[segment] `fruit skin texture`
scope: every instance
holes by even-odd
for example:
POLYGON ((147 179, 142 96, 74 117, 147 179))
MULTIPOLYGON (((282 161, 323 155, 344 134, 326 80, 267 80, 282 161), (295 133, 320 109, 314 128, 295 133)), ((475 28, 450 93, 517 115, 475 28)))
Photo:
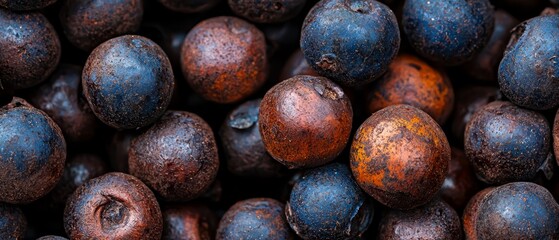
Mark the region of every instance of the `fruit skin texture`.
POLYGON ((253 240, 265 239, 274 240, 284 240, 293 239, 293 234, 285 218, 284 211, 284 205, 276 200, 267 198, 254 198, 235 203, 232 207, 227 210, 220 222, 217 231, 216 240, 240 239, 253 240))
POLYGON ((39 9, 44 8, 56 2, 58 0, 0 0, 0 7, 3 7, 8 9, 12 11, 24 11, 35 10, 39 9))
POLYGON ((228 0, 228 4, 233 12, 238 15, 248 19, 252 22, 261 23, 276 23, 286 21, 294 17, 303 10, 307 0, 234 0, 228 0))
POLYGON ((300 46, 308 62, 319 74, 345 86, 357 86, 372 82, 386 71, 390 63, 395 58, 400 46, 400 33, 395 15, 385 4, 372 0, 355 0, 351 1, 339 0, 324 0, 317 3, 309 12, 303 24, 300 46))
POLYGON ((339 163, 335 163, 306 171, 296 182, 292 190, 285 212, 288 222, 293 230, 303 239, 353 239, 360 236, 369 226, 373 218, 374 210, 373 206, 366 195, 359 187, 352 178, 351 173, 347 166, 339 163))
POLYGON ((212 130, 203 119, 194 114, 180 111, 169 111, 157 122, 145 132, 132 141, 129 152, 129 172, 143 181, 165 200, 170 201, 185 201, 198 197, 208 189, 215 179, 219 166, 219 162, 216 142, 212 130))
POLYGON ((213 7, 221 1, 219 0, 157 0, 161 3, 167 8, 174 11, 185 13, 195 13, 205 11, 213 7))
POLYGON ((42 197, 55 187, 62 175, 66 158, 66 144, 60 129, 48 115, 32 106, 20 98, 14 98, 12 102, 0 108, 0 201, 15 204, 22 204, 29 203, 42 197))
POLYGON ((362 189, 382 204, 394 209, 410 209, 425 204, 433 198, 442 186, 446 176, 451 155, 451 149, 444 133, 438 124, 424 112, 414 107, 407 105, 394 105, 383 109, 371 115, 359 128, 354 137, 350 152, 350 166, 356 181, 362 189))
POLYGON ((473 217, 474 228, 466 231, 468 239, 477 239, 481 240, 490 239, 555 239, 559 238, 559 206, 549 191, 543 187, 533 183, 523 182, 515 182, 496 187, 482 194, 478 197, 473 217))
POLYGON ((112 39, 97 47, 88 58, 82 74, 82 83, 84 94, 95 115, 104 123, 112 127, 120 129, 132 129, 144 127, 156 121, 165 111, 170 102, 174 85, 174 77, 170 62, 161 48, 151 40, 140 36, 128 35, 112 39))
POLYGON ((60 21, 67 39, 75 46, 85 51, 90 51, 100 44, 108 40, 122 35, 136 32, 140 27, 144 11, 142 0, 113 0, 109 1, 103 0, 91 0, 87 1, 77 0, 66 0, 60 11, 60 21))
POLYGON ((395 210, 391 210, 381 219, 379 230, 379 239, 393 240, 402 239, 453 239, 458 240, 462 239, 462 232, 460 218, 455 210, 445 202, 439 199, 435 199, 427 204, 418 208, 403 211, 395 210))
POLYGON ((498 79, 501 90, 506 97, 512 102, 520 106, 536 110, 545 110, 555 108, 559 105, 559 42, 556 41, 556 36, 559 35, 559 14, 537 17, 524 22, 513 29, 511 39, 499 67, 498 79))
POLYGON ((319 166, 331 161, 344 149, 349 138, 352 124, 353 112, 349 98, 340 87, 324 77, 318 77, 299 75, 279 83, 267 92, 261 103, 259 115, 259 125, 264 145, 272 157, 289 168, 305 168, 319 166))
POLYGON ((203 21, 198 24, 189 32, 184 40, 181 51, 181 61, 182 71, 188 83, 194 91, 207 100, 219 103, 231 103, 239 101, 249 96, 259 89, 265 83, 267 70, 266 43, 263 33, 253 25, 236 17, 215 17, 203 21))
POLYGON ((47 79, 50 74, 54 71, 60 60, 61 52, 61 45, 57 34, 54 28, 48 20, 43 14, 36 12, 12 12, 6 9, 0 8, 0 85, 2 85, 2 89, 7 88, 19 89, 32 87, 47 79))
POLYGON ((438 70, 431 67, 427 63, 412 55, 403 54, 397 57, 390 65, 389 69, 386 74, 372 84, 368 100, 368 107, 369 113, 373 113, 390 105, 405 104, 419 108, 427 113, 441 125, 446 121, 452 110, 454 102, 454 94, 453 87, 443 70, 438 70))
POLYGON ((466 127, 464 143, 466 155, 473 165, 474 171, 480 180, 490 184, 502 184, 510 182, 532 180, 546 161, 551 150, 551 131, 548 123, 544 116, 536 112, 519 107, 509 102, 495 101, 484 106, 476 112, 466 127))
POLYGON ((23 213, 18 207, 3 203, 0 203, 0 239, 24 239, 25 233, 27 226, 27 221, 23 213))
POLYGON ((450 65, 456 65, 469 60, 482 50, 489 40, 494 28, 494 11, 489 0, 458 0, 440 1, 408 0, 404 3, 402 24, 405 32, 414 50, 424 57, 439 64, 450 65))
POLYGON ((227 167, 228 171, 238 176, 266 178, 275 177, 281 177, 285 172, 285 167, 274 159, 268 154, 264 145, 262 139, 259 129, 258 118, 261 100, 257 99, 242 104, 233 110, 228 116, 222 126, 220 131, 220 135, 225 153, 227 157, 227 167))
POLYGON ((150 240, 161 239, 162 231, 162 215, 157 201, 151 190, 138 179, 130 175, 119 173, 109 173, 91 180, 79 187, 68 200, 64 213, 64 228, 70 239, 146 239, 150 240))
POLYGON ((209 240, 214 239, 218 222, 216 217, 212 211, 204 205, 194 204, 182 204, 178 205, 172 205, 164 208, 163 213, 163 240, 209 240))
POLYGON ((80 89, 82 68, 74 65, 61 65, 53 74, 50 79, 34 89, 28 98, 29 102, 49 115, 61 128, 66 139, 69 144, 84 142, 91 140, 96 136, 101 125, 93 113, 83 96, 80 89))

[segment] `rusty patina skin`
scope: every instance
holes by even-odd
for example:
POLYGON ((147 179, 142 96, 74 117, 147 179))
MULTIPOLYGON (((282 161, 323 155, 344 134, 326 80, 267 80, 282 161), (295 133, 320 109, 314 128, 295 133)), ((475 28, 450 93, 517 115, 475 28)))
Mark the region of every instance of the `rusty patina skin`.
POLYGON ((49 115, 61 128, 68 143, 77 143, 89 141, 95 137, 99 130, 101 125, 93 113, 86 101, 83 97, 80 89, 82 68, 74 65, 61 65, 53 74, 50 79, 33 90, 28 98, 29 102, 49 115))
POLYGON ((414 107, 407 105, 394 105, 376 112, 367 119, 359 128, 355 134, 350 153, 351 168, 358 184, 369 194, 386 206, 397 209, 410 209, 424 204, 433 198, 442 185, 448 170, 448 166, 451 156, 450 146, 441 128, 428 114, 414 107))
POLYGON ((369 91, 368 104, 369 113, 373 113, 390 105, 403 104, 411 105, 420 109, 427 113, 440 124, 444 124, 451 112, 454 102, 454 94, 453 87, 443 70, 431 67, 427 63, 412 55, 405 54, 399 56, 390 64, 389 69, 385 75, 373 83, 369 91))
POLYGON ((500 186, 478 194, 473 201, 468 218, 464 217, 464 224, 466 229, 467 239, 485 240, 500 239, 559 239, 559 206, 549 191, 537 184, 525 182, 515 182, 500 186))
POLYGON ((308 63, 300 49, 297 49, 290 57, 284 66, 280 75, 279 80, 282 81, 293 77, 297 75, 303 75, 320 76, 308 63))
POLYGON ((62 175, 66 158, 66 144, 60 128, 56 124, 47 114, 33 107, 23 99, 13 98, 12 102, 0 108, 0 202, 19 204, 29 203, 44 196, 55 187, 62 175))
POLYGON ((447 239, 458 240, 462 239, 462 231, 460 218, 456 211, 449 205, 445 202, 439 199, 434 199, 433 201, 421 207, 410 210, 403 211, 395 210, 390 210, 382 219, 380 223, 378 239, 389 240, 412 239, 447 239))
POLYGON ((352 125, 353 112, 349 98, 338 85, 327 79, 322 77, 299 75, 278 84, 268 91, 262 101, 259 116, 260 130, 265 147, 273 158, 290 168, 302 168, 319 166, 331 161, 344 149, 349 138, 352 125))
POLYGON ((518 181, 528 181, 534 179, 540 170, 544 170, 551 153, 551 130, 549 124, 544 116, 537 112, 519 107, 509 102, 495 101, 484 106, 476 112, 466 127, 464 142, 464 149, 467 157, 472 163, 473 169, 480 180, 490 184, 501 184, 518 181))
POLYGON ((67 162, 62 177, 55 188, 51 192, 49 195, 53 200, 54 203, 59 204, 63 206, 70 195, 80 186, 91 179, 98 177, 108 172, 108 169, 105 163, 99 156, 92 154, 79 154, 70 158, 67 162))
POLYGON ((185 201, 198 197, 208 189, 215 179, 219 166, 219 162, 216 142, 212 130, 204 120, 194 114, 180 111, 169 111, 157 122, 145 132, 132 141, 129 152, 129 163, 130 173, 143 181, 164 199, 170 201, 185 201))
POLYGON ((472 87, 464 87, 459 89, 456 93, 456 99, 460 99, 455 104, 450 124, 451 124, 451 133, 459 142, 463 142, 464 138, 464 133, 467 123, 469 122, 476 111, 488 103, 498 100, 502 98, 501 94, 498 88, 489 86, 474 86, 472 87))
POLYGON ((179 205, 172 205, 164 208, 163 213, 163 240, 210 240, 214 239, 217 226, 218 220, 212 211, 207 206, 198 204, 183 204, 179 205))
POLYGON ((97 46, 105 41, 118 36, 126 34, 133 33, 139 29, 143 17, 144 9, 142 0, 114 0, 110 1, 100 0, 91 0, 87 1, 77 0, 67 0, 61 9, 60 14, 60 21, 67 39, 75 46, 85 51, 90 51, 97 46))
POLYGON ((228 4, 234 13, 247 19, 253 22, 262 23, 274 23, 286 21, 298 15, 303 9, 306 3, 306 0, 228 0, 228 4))
POLYGON ((35 10, 39 9, 44 8, 56 2, 58 0, 0 0, 0 6, 11 10, 18 11, 24 11, 35 10))
POLYGON ((0 89, 9 88, 21 89, 34 86, 45 80, 55 69, 59 62, 61 54, 61 45, 57 34, 54 28, 43 14, 36 12, 13 12, 0 7, 0 89))
POLYGON ((229 114, 221 128, 219 133, 225 153, 227 157, 227 167, 230 172, 238 176, 255 177, 282 177, 286 172, 286 168, 281 164, 273 159, 267 152, 262 140, 258 125, 258 117, 261 100, 257 99, 242 104, 236 108, 229 114))
POLYGON ((219 103, 230 103, 239 101, 249 96, 259 89, 265 83, 267 70, 266 45, 263 33, 253 25, 243 20, 233 17, 216 17, 205 20, 194 27, 187 35, 184 41, 181 52, 181 63, 183 73, 189 85, 199 94, 207 100, 219 103))
POLYGON ((454 208, 456 211, 461 212, 464 208, 472 196, 477 193, 480 184, 479 183, 474 173, 470 163, 462 150, 452 147, 451 152, 451 159, 449 165, 449 170, 440 192, 441 198, 454 208))
POLYGON ((0 239, 24 239, 25 234, 27 226, 27 222, 24 214, 18 207, 4 203, 0 203, 0 239))
POLYGON ((290 240, 295 237, 286 220, 284 212, 284 205, 276 200, 268 198, 254 198, 235 203, 231 208, 229 208, 221 220, 218 227, 216 240, 241 239, 257 239, 280 240, 290 240))
POLYGON ((109 173, 89 181, 77 189, 68 200, 64 213, 64 228, 70 239, 116 239, 120 240, 137 239, 156 240, 162 237, 162 216, 159 205, 154 195, 149 188, 138 179, 130 175, 119 173, 109 173))
POLYGON ((473 196, 468 203, 465 208, 463 214, 463 219, 462 217, 464 231, 465 235, 465 239, 470 240, 478 240, 476 233, 477 215, 478 217, 480 204, 482 203, 489 192, 495 188, 493 187, 489 187, 484 189, 473 196))
POLYGON ((205 11, 213 7, 218 4, 222 0, 158 0, 162 5, 171 10, 184 13, 195 13, 205 11))

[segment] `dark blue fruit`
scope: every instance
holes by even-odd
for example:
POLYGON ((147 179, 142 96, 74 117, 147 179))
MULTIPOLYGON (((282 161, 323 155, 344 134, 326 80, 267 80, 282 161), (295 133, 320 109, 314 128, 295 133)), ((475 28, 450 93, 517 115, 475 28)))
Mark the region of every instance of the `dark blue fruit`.
POLYGON ((54 28, 48 20, 43 14, 36 12, 13 12, 0 7, 0 89, 11 88, 18 89, 32 87, 45 80, 55 69, 60 59, 61 53, 61 45, 57 34, 54 28))
POLYGON ((284 210, 284 205, 276 200, 267 198, 255 198, 238 202, 231 207, 225 214, 221 220, 218 227, 216 239, 221 240, 237 239, 254 240, 266 239, 271 240, 284 240, 293 239, 293 234, 285 219, 284 210))
POLYGON ((494 12, 489 0, 448 0, 444 1, 434 0, 406 0, 404 6, 402 24, 406 35, 411 45, 419 54, 428 59, 435 62, 446 65, 454 65, 465 62, 481 51, 488 41, 492 33, 494 25, 494 12))
POLYGON ((307 15, 302 28, 300 45, 304 55, 311 66, 321 75, 329 78, 343 85, 350 86, 363 85, 373 81, 385 72, 399 50, 400 42, 400 36, 397 21, 393 12, 385 5, 379 2, 371 0, 323 0, 316 4, 307 15))
POLYGON ((491 189, 485 194, 480 196, 480 199, 476 199, 477 208, 470 221, 473 221, 472 231, 466 231, 467 239, 559 239, 559 206, 549 191, 543 187, 533 183, 523 182, 515 182, 491 189))
POLYGON ((95 115, 104 123, 117 129, 132 129, 146 126, 157 120, 165 111, 170 102, 174 84, 174 77, 169 59, 158 45, 149 39, 139 36, 128 35, 114 38, 100 45, 92 52, 87 61, 82 74, 82 82, 84 94, 95 115))
POLYGON ((559 33, 559 15, 554 15, 537 17, 522 23, 513 29, 513 35, 502 60, 499 67, 498 78, 501 90, 512 102, 518 105, 536 110, 543 110, 555 108, 559 105, 559 41, 556 40, 559 33))
POLYGON ((23 239, 26 230, 27 224, 26 218, 21 210, 17 207, 3 203, 0 203, 0 239, 23 239))
POLYGON ((464 141, 465 152, 468 159, 472 162, 474 171, 480 180, 490 184, 501 184, 511 182, 532 180, 548 159, 551 149, 551 130, 549 124, 544 116, 536 112, 519 107, 509 102, 495 101, 484 106, 476 112, 466 126, 464 141))
POLYGON ((22 99, 14 98, 12 102, 0 108, 0 202, 4 202, 16 204, 29 203, 47 194, 55 186, 62 175, 66 158, 66 144, 61 131, 54 121, 43 112, 33 107, 22 99))
POLYGON ((373 217, 374 210, 363 191, 360 189, 352 178, 351 173, 347 167, 339 163, 335 163, 318 168, 310 170, 301 177, 295 184, 286 207, 286 213, 287 219, 291 227, 298 235, 304 239, 351 239, 360 236, 368 227, 373 217))

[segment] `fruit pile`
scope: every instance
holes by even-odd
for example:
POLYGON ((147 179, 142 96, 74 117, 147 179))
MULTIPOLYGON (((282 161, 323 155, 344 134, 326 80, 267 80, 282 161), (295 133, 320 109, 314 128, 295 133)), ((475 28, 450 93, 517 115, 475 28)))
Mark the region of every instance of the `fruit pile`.
POLYGON ((0 0, 0 239, 148 239, 235 240, 258 239, 559 239, 559 160, 559 9, 558 0, 89 0, 0 0))

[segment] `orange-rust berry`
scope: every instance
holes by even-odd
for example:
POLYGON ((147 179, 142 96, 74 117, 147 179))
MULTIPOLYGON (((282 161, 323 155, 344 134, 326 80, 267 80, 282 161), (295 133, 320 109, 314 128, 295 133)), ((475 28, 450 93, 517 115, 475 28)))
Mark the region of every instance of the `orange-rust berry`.
POLYGON ((373 114, 360 126, 355 135, 350 152, 351 169, 358 184, 369 194, 381 203, 389 207, 399 209, 410 209, 426 203, 433 198, 442 185, 444 181, 451 155, 450 146, 441 128, 428 114, 414 107, 407 105, 394 105, 383 109, 373 114))
POLYGON ((454 101, 454 95, 453 88, 451 83, 443 72, 430 66, 425 62, 414 56, 405 54, 397 57, 391 64, 387 73, 377 81, 372 84, 372 88, 369 93, 368 102, 368 111, 372 113, 391 105, 402 104, 407 104, 418 108, 426 112, 440 124, 443 124, 451 113, 454 101))
POLYGON ((340 87, 326 78, 303 75, 299 75, 278 84, 268 91, 262 100, 259 115, 259 126, 264 146, 273 158, 290 168, 315 167, 331 161, 343 150, 348 141, 352 125, 353 113, 349 99, 340 87))
POLYGON ((260 88, 265 82, 267 67, 265 35, 253 25, 243 20, 233 17, 216 17, 205 20, 194 27, 185 38, 181 51, 181 63, 183 73, 189 85, 205 99, 219 103, 230 103, 239 101, 249 96, 260 88))

